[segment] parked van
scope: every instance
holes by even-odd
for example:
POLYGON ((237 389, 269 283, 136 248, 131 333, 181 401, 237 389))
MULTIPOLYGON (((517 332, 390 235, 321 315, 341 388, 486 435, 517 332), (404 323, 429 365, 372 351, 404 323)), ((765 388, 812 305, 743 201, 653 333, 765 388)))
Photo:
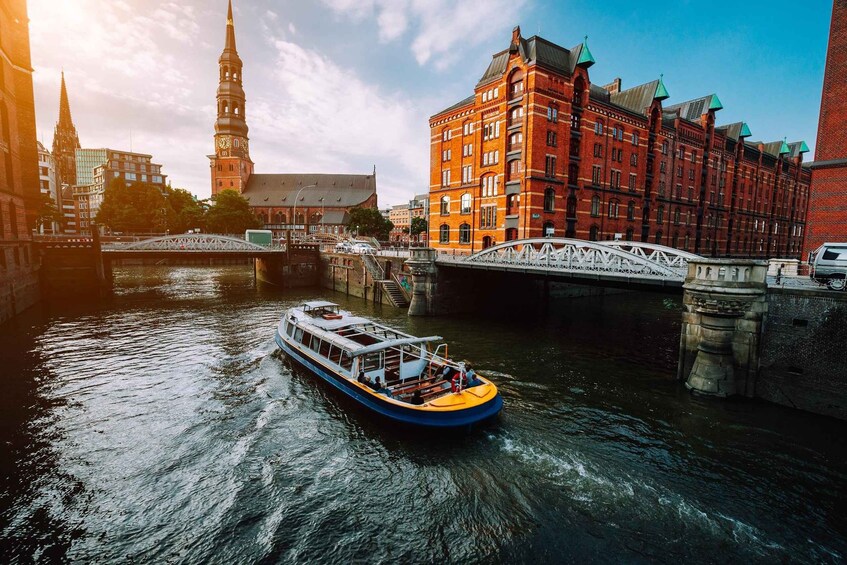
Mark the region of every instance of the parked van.
POLYGON ((820 283, 825 285, 834 290, 843 290, 847 284, 847 243, 825 243, 810 254, 808 262, 810 266, 810 277, 820 283))

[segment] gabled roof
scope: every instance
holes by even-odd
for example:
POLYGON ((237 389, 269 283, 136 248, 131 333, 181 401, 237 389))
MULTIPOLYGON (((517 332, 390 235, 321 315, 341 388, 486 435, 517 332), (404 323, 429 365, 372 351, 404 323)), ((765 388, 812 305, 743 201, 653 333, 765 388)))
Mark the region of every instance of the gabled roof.
POLYGON ((751 135, 750 129, 745 122, 737 122, 727 125, 717 126, 716 130, 725 132, 724 133, 727 137, 736 141, 741 138, 748 137, 751 135))
POLYGON ((798 157, 803 153, 811 151, 805 142, 806 141, 798 141, 789 143, 788 144, 790 157, 798 157))
POLYGON ((715 94, 710 95, 684 102, 670 106, 664 108, 664 111, 669 113, 674 112, 679 112, 679 116, 690 121, 698 121, 702 115, 708 113, 709 110, 718 110, 724 108, 715 94))
POLYGON ((589 66, 595 62, 585 43, 580 44, 569 50, 538 36, 534 36, 527 39, 521 37, 507 49, 493 55, 492 60, 477 84, 479 86, 501 77, 506 71, 510 54, 516 51, 525 63, 543 66, 567 76, 572 75, 577 65, 589 66))
POLYGON ((471 95, 457 103, 450 106, 432 115, 436 116, 443 114, 473 103, 474 101, 475 95, 471 95))
POLYGON ((654 99, 660 80, 655 80, 611 95, 610 98, 611 103, 630 110, 639 114, 646 115, 646 110, 651 104, 654 99))
POLYGON ((759 145, 760 143, 763 147, 763 153, 776 157, 780 155, 781 151, 783 148, 784 141, 780 140, 781 141, 766 142, 750 142, 754 145, 759 145))
POLYGON ((297 206, 318 207, 352 207, 363 203, 376 192, 376 180, 374 175, 335 174, 298 174, 255 174, 251 175, 242 196, 248 200, 251 206, 269 206, 286 207, 293 206, 298 193, 297 206))

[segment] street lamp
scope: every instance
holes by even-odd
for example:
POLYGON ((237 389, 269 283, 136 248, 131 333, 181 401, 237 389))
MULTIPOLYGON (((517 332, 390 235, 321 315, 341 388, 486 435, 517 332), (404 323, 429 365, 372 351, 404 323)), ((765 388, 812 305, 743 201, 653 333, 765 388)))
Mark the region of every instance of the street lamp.
MULTIPOLYGON (((309 188, 313 188, 318 185, 313 184, 311 185, 306 185, 300 188, 297 193, 295 197, 294 205, 293 210, 293 218, 294 230, 296 234, 297 221, 296 209, 300 194, 304 189, 309 188)), ((305 221, 304 223, 304 231, 305 229, 305 221)))

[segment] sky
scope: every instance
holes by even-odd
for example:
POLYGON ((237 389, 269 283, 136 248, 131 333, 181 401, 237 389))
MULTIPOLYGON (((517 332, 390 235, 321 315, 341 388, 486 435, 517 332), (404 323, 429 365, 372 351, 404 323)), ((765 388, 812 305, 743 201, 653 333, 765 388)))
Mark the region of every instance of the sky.
MULTIPOLYGON (((620 76, 626 89, 662 76, 671 96, 666 106, 716 92, 725 108, 717 113, 717 125, 746 120, 756 140, 805 140, 814 151, 832 2, 813 0, 800 4, 781 0, 648 2, 615 0, 234 0, 237 45, 242 61, 251 154, 257 173, 370 173, 376 166, 379 207, 407 202, 412 195, 429 191, 429 116, 472 94, 493 54, 509 47, 512 27, 520 25, 523 37, 537 35, 570 49, 586 36, 597 63, 589 70, 592 83, 605 84, 620 76)), ((208 154, 212 153, 219 57, 225 38, 226 0, 28 0, 38 136, 49 150, 58 113, 60 72, 65 71, 73 118, 83 147, 105 147, 151 154, 175 187, 185 188, 204 199, 211 193, 208 154)))

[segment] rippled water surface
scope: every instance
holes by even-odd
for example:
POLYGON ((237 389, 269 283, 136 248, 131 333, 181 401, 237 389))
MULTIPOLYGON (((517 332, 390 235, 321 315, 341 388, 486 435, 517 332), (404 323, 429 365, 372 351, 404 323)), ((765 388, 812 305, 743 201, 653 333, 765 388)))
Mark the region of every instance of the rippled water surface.
POLYGON ((842 562, 847 554, 847 452, 845 423, 756 402, 693 399, 674 378, 680 316, 678 299, 659 295, 628 294, 520 307, 494 305, 487 315, 423 319, 325 291, 284 292, 254 284, 251 270, 228 268, 142 268, 117 270, 115 295, 107 301, 38 309, 0 328, 0 562, 142 562, 155 563, 398 562, 842 562), (444 335, 454 357, 469 359, 498 384, 506 402, 502 417, 474 433, 416 433, 396 428, 358 409, 279 354, 272 339, 274 325, 285 307, 319 295, 412 333, 444 335))

